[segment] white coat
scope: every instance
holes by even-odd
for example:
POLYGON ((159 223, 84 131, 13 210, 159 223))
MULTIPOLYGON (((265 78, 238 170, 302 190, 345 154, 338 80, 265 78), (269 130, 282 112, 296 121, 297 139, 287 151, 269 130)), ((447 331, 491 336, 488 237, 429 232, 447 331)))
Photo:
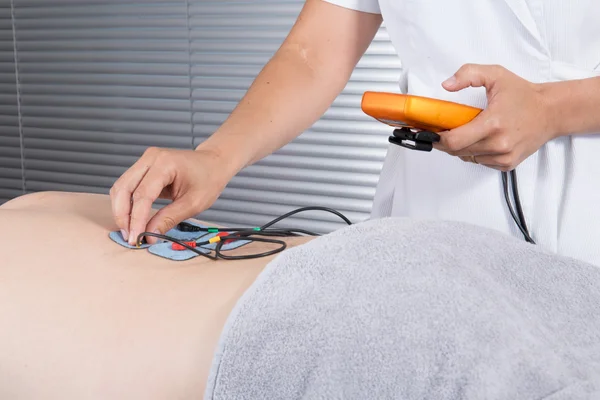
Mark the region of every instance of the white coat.
MULTIPOLYGON (((600 0, 326 0, 341 6, 371 13, 381 13, 391 40, 398 53, 403 68, 400 83, 400 92, 454 101, 483 108, 486 104, 485 89, 472 87, 452 94, 440 85, 465 63, 499 64, 531 82, 544 82, 600 76, 600 0)), ((600 135, 572 135, 551 141, 517 167, 520 197, 529 230, 538 245, 557 253, 600 265, 600 135)), ((504 198, 500 172, 483 166, 469 163, 435 150, 430 153, 409 150, 390 144, 374 200, 372 217, 401 216, 462 221, 494 229, 522 238, 508 211, 504 198)))

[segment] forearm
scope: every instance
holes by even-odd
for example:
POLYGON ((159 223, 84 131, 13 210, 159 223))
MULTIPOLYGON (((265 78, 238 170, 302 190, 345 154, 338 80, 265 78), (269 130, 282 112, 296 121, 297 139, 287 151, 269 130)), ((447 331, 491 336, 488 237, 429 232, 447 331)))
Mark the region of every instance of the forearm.
POLYGON ((227 153, 227 160, 231 167, 238 170, 257 161, 288 143, 313 124, 327 109, 346 83, 352 70, 348 67, 337 67, 309 59, 305 52, 297 46, 289 46, 281 48, 256 78, 246 94, 223 125, 206 141, 197 149, 209 149, 227 153))
POLYGON ((545 100, 547 103, 552 129, 555 137, 570 135, 596 133, 600 132, 600 77, 586 79, 547 83, 541 85, 545 100))

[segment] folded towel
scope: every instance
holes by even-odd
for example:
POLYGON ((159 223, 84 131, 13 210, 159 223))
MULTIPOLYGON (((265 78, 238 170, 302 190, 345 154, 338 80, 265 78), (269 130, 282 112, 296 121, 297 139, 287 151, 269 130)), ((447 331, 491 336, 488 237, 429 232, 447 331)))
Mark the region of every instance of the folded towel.
POLYGON ((271 262, 239 301, 228 319, 215 355, 205 395, 206 399, 487 399, 600 399, 600 268, 553 254, 538 247, 493 231, 461 223, 387 218, 353 225, 284 252, 271 262))

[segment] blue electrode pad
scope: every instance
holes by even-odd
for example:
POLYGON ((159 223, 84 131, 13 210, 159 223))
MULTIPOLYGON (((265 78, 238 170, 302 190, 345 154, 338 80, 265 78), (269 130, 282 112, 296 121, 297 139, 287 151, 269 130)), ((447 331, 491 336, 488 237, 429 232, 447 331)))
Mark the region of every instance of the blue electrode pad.
MULTIPOLYGON (((122 236, 118 230, 114 232, 110 232, 109 237, 116 243, 129 249, 147 249, 152 254, 165 258, 177 261, 186 261, 200 255, 190 250, 172 250, 172 242, 160 242, 154 245, 146 243, 142 243, 139 247, 130 245, 122 236)), ((217 235, 217 233, 207 232, 191 232, 183 231, 173 228, 166 233, 166 235, 178 240, 186 242, 189 241, 206 241, 217 235)), ((247 240, 235 240, 229 243, 223 243, 221 247, 221 251, 226 251, 238 248, 250 242, 247 240)), ((217 243, 213 243, 195 248, 201 252, 207 254, 216 248, 217 243)), ((187 219, 185 222, 190 225, 205 229, 209 228, 208 227, 187 219)), ((234 235, 234 232, 227 232, 228 235, 234 235)))

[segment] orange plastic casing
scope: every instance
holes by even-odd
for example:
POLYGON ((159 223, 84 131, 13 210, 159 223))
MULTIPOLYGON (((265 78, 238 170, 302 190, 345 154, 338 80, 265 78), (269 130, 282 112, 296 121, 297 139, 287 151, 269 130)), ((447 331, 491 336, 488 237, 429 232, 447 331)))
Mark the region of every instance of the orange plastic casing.
POLYGON ((456 128, 469 122, 483 110, 473 107, 448 101, 418 96, 381 92, 365 92, 362 99, 361 107, 363 112, 379 121, 394 127, 406 127, 435 132, 439 132, 456 128))

